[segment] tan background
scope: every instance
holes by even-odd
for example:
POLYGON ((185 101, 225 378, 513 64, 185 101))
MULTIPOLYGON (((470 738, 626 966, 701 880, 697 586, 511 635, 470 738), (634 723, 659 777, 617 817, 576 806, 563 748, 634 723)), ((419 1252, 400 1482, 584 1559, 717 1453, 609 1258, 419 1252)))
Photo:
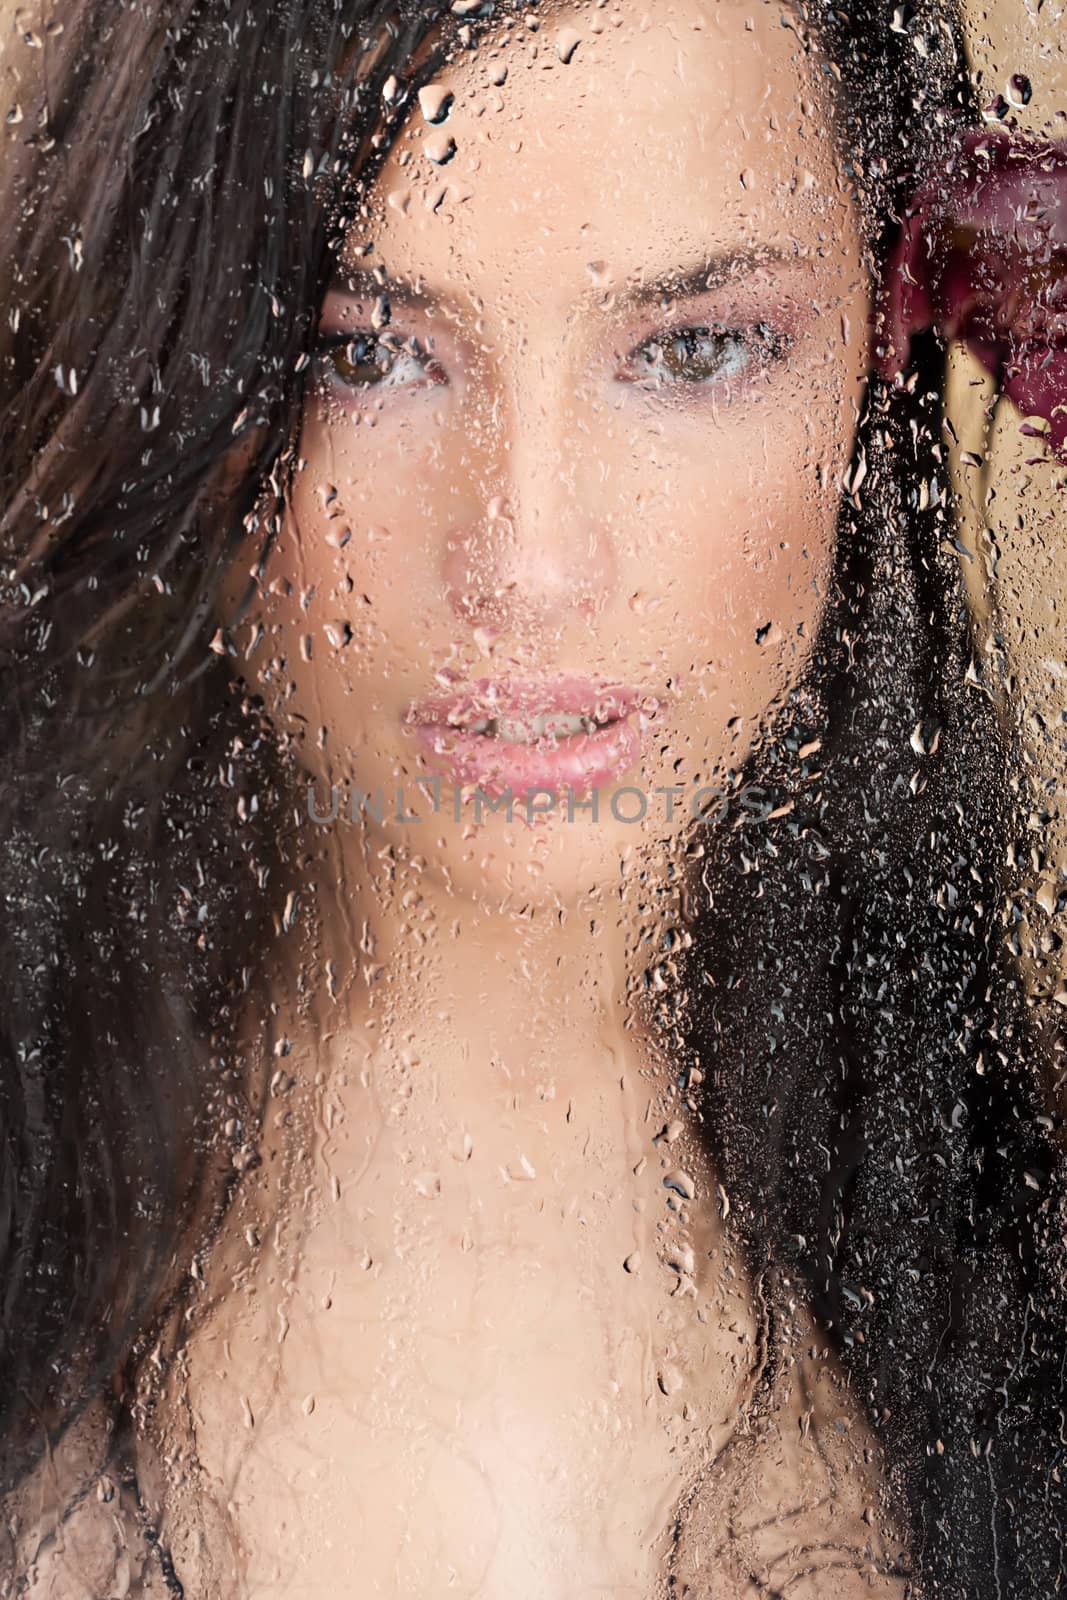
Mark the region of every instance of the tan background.
MULTIPOLYGON (((1067 888, 1067 701, 1067 652, 1064 641, 1067 595, 1063 534, 1067 470, 1043 460, 1039 441, 1020 433, 1021 416, 1007 400, 994 404, 991 382, 968 356, 956 354, 949 385, 948 410, 961 442, 953 464, 965 511, 959 539, 974 558, 960 557, 974 612, 978 647, 1003 663, 1000 678, 1010 692, 1003 702, 1023 745, 1021 776, 1031 793, 1030 852, 1021 886, 1025 917, 1019 928, 1023 974, 1031 991, 1058 1001, 1047 1013, 1055 1024, 1067 999, 1067 951, 1058 948, 1065 920, 1056 903, 1067 888), (982 458, 980 466, 960 463, 964 449, 982 458)), ((983 105, 1003 92, 1012 73, 1024 73, 1033 85, 1031 102, 1016 114, 1026 130, 1067 139, 1067 119, 1057 119, 1057 112, 1067 112, 1067 4, 1061 0, 999 0, 988 6, 966 5, 972 59, 983 105)), ((1061 1109, 1067 1096, 1055 1082, 1061 1109)))

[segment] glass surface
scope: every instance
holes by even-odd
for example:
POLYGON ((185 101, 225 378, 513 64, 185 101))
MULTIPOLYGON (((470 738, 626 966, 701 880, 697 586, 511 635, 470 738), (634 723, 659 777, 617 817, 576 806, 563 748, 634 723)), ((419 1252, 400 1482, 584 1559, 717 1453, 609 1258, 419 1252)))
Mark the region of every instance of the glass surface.
POLYGON ((699 0, 425 4, 394 0, 89 0, 7 15, 0 676, 9 733, 0 797, 5 1008, 0 1050, 0 1599, 373 1600, 1050 1600, 1064 1585, 1066 1163, 1063 1152, 1059 680, 1066 674, 1052 578, 1067 453, 1067 150, 1054 85, 981 63, 982 22, 948 5, 699 0), (993 430, 1021 456, 997 477, 993 430))

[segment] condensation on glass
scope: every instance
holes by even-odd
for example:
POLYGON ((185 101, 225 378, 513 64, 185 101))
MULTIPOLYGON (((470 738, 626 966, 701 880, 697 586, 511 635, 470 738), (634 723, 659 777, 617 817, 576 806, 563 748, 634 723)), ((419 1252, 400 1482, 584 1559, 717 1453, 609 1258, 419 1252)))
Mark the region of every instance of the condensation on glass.
POLYGON ((1048 1600, 1063 1584, 1062 854, 1058 830, 1061 650, 1052 582, 1065 448, 1061 396, 1066 151, 1050 85, 974 67, 954 5, 703 0, 421 4, 321 0, 84 0, 6 19, 3 611, 5 1023, 0 1071, 1 1596, 608 1600, 1048 1600))

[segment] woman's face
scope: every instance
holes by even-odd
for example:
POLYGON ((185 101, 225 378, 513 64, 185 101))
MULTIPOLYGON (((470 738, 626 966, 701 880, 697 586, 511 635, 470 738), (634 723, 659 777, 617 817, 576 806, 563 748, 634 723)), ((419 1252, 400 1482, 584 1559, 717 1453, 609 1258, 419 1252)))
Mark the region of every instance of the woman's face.
POLYGON ((302 731, 303 760, 320 812, 345 780, 384 812, 372 828, 419 851, 429 870, 459 888, 565 898, 616 880, 622 851, 691 826, 696 791, 744 758, 771 703, 803 670, 828 588, 842 473, 850 455, 866 363, 868 289, 856 219, 827 131, 829 110, 782 7, 673 0, 650 11, 623 1, 519 21, 442 74, 412 109, 355 223, 320 319, 320 347, 309 370, 298 474, 252 618, 267 634, 242 670, 265 694, 280 728, 302 731))

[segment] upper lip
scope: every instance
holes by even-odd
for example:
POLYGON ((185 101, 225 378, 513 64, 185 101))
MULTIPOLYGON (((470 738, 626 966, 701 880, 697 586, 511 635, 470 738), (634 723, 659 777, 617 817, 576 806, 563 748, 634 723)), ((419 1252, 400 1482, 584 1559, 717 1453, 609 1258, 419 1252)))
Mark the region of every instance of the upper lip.
POLYGON ((505 680, 481 678, 450 692, 429 696, 411 704, 404 720, 416 724, 443 724, 460 729, 481 719, 534 717, 540 714, 567 713, 590 717, 599 722, 621 720, 637 707, 653 712, 657 701, 630 685, 563 674, 552 679, 510 678, 505 680))

